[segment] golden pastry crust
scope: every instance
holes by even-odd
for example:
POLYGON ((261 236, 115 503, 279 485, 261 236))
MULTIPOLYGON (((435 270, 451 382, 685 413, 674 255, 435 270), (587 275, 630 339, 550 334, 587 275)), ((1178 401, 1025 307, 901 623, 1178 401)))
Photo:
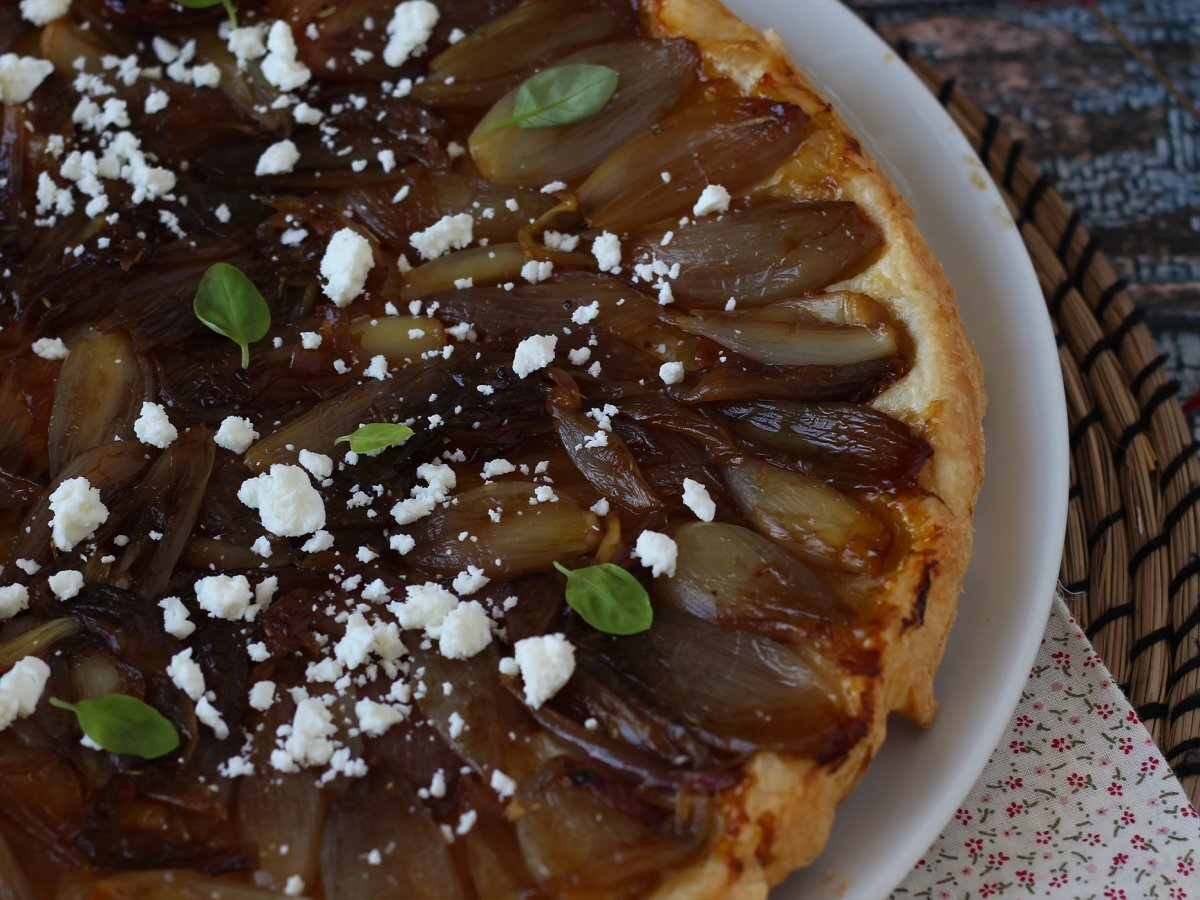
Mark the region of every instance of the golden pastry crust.
POLYGON ((778 98, 801 106, 812 118, 809 135, 798 151, 761 190, 781 197, 853 200, 871 216, 886 237, 883 253, 869 268, 843 285, 879 299, 906 328, 914 344, 910 372, 871 404, 917 428, 935 450, 921 478, 928 494, 889 502, 909 530, 913 542, 903 562, 888 576, 882 595, 884 626, 880 635, 881 673, 855 682, 871 709, 868 735, 844 759, 823 768, 811 760, 764 753, 755 757, 742 784, 722 797, 719 836, 705 856, 670 876, 658 890, 663 897, 759 897, 794 870, 812 863, 826 842, 837 805, 857 783, 885 737, 888 714, 895 710, 926 726, 936 710, 931 685, 954 615, 972 545, 971 517, 983 474, 982 418, 985 402, 980 364, 958 316, 952 289, 917 231, 911 208, 831 107, 788 58, 776 35, 760 33, 734 16, 717 0, 642 0, 645 22, 655 35, 687 37, 699 47, 708 74, 729 80, 743 94, 778 98))

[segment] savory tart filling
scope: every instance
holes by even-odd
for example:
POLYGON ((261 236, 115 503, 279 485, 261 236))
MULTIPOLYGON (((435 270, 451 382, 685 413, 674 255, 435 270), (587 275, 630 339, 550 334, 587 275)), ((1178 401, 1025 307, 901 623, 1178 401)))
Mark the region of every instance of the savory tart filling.
POLYGON ((918 495, 931 448, 920 428, 866 405, 909 371, 912 340, 880 301, 841 284, 872 262, 885 240, 869 214, 832 188, 818 201, 773 193, 772 177, 809 137, 809 115, 786 102, 746 96, 708 70, 689 40, 658 37, 639 10, 619 0, 404 0, 400 2, 133 3, 128 0, 23 0, 0 7, 0 553, 0 881, 20 895, 153 896, 226 887, 228 896, 433 896, 647 892, 716 843, 724 826, 719 798, 737 789, 751 757, 766 750, 835 768, 868 731, 883 628, 895 625, 878 592, 910 550, 901 499, 918 495))

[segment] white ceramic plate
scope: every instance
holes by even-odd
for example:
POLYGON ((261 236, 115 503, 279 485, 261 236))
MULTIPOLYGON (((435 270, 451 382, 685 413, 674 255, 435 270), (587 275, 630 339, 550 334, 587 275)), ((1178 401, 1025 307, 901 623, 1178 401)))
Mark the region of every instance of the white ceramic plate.
POLYGON ((924 732, 893 716, 888 739, 862 782, 841 807, 825 853, 809 869, 788 880, 772 895, 777 900, 833 896, 858 900, 886 897, 927 849, 976 781, 1011 717, 1043 633, 1057 577, 1065 530, 1068 484, 1067 418, 1057 353, 1039 285, 1021 239, 998 194, 966 140, 934 98, 882 40, 836 0, 724 0, 733 11, 759 29, 772 27, 781 35, 793 59, 835 106, 912 204, 921 231, 956 290, 964 320, 982 358, 989 401, 986 419, 987 473, 976 516, 976 547, 958 614, 935 685, 940 708, 934 727, 924 732))

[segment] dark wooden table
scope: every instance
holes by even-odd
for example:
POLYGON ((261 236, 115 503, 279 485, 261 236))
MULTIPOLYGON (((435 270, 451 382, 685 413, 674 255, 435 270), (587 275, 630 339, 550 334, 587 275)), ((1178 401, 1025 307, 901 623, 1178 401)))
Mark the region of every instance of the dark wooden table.
POLYGON ((1095 3, 1024 0, 847 0, 848 4, 890 41, 909 40, 915 54, 958 82, 956 87, 1003 121, 1007 133, 1021 141, 1108 254, 1120 274, 1130 279, 1131 291, 1181 388, 1181 397, 1190 408, 1192 431, 1200 438, 1200 110, 1200 0, 1099 0, 1095 3))

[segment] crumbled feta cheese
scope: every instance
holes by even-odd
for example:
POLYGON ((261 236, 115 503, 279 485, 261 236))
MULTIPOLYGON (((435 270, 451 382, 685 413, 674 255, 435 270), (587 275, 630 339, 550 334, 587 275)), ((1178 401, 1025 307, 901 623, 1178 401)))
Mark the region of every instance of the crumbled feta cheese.
POLYGON ((223 203, 214 209, 214 214, 218 221, 224 224, 231 222, 232 215, 227 204, 223 203))
POLYGON ((483 606, 476 600, 460 603, 446 614, 440 626, 439 649, 441 655, 449 659, 464 659, 473 657, 490 644, 491 640, 490 620, 483 606))
POLYGON ((255 431, 249 419, 242 417, 230 416, 223 419, 214 437, 214 441, 218 446, 238 454, 244 453, 254 441, 258 439, 260 435, 255 431))
POLYGON ((587 347, 571 349, 568 353, 568 359, 571 364, 577 366, 582 366, 591 358, 591 350, 587 347))
POLYGON ((556 633, 520 639, 514 646, 514 658, 523 680, 525 701, 530 706, 536 709, 556 694, 569 680, 575 668, 575 647, 561 634, 556 633))
POLYGON ((203 696, 206 689, 204 676, 199 666, 192 658, 193 648, 187 648, 172 656, 167 669, 167 674, 178 688, 193 701, 199 701, 203 696))
POLYGON ((677 361, 662 363, 659 369, 659 374, 661 379, 665 384, 672 385, 680 383, 684 377, 684 367, 682 363, 677 361))
POLYGON ((36 656, 29 655, 16 662, 11 669, 0 678, 0 731, 9 726, 15 719, 29 716, 34 712, 43 693, 50 674, 50 668, 45 662, 36 656))
POLYGON ((543 240, 546 246, 551 249, 567 252, 574 251, 579 244, 580 238, 578 235, 570 235, 550 230, 543 232, 543 240))
POLYGON ((91 537, 95 530, 109 518, 109 511, 101 501, 101 495, 98 489, 92 486, 86 477, 79 476, 62 481, 50 496, 50 508, 53 515, 52 524, 52 543, 60 550, 70 550, 81 541, 91 537))
POLYGON ((319 109, 311 106, 307 103, 301 101, 293 110, 293 117, 298 124, 307 125, 317 125, 324 117, 324 113, 319 109))
POLYGON ((8 620, 28 608, 29 595, 28 590, 24 585, 15 583, 0 586, 0 621, 8 620))
POLYGON ((260 711, 266 711, 273 705, 275 698, 276 684, 268 679, 254 683, 249 693, 249 705, 254 709, 260 711))
POLYGON ((178 436, 178 432, 175 426, 170 422, 165 409, 161 404, 143 401, 139 415, 134 424, 134 433, 142 443, 162 449, 168 447, 178 436))
POLYGON ((389 377, 389 372, 388 361, 385 355, 380 354, 372 357, 370 363, 364 370, 363 375, 367 377, 382 381, 389 377))
POLYGON ((703 189, 693 208, 693 215, 698 217, 712 213, 723 213, 729 209, 731 198, 730 194, 723 186, 710 184, 703 189))
POLYGON ((316 332, 305 331, 300 334, 301 340, 301 345, 303 349, 310 350, 318 349, 321 345, 323 340, 322 335, 316 332))
POLYGON ((491 579, 483 574, 483 570, 473 565, 468 565, 465 570, 458 573, 452 581, 452 586, 455 592, 461 596, 467 596, 481 589, 489 583, 491 579))
POLYGON ((220 69, 215 64, 209 63, 196 66, 191 70, 191 79, 193 84, 197 87, 203 87, 216 88, 220 86, 221 74, 220 69))
POLYGON ((400 627, 407 630, 412 629, 436 630, 440 627, 448 614, 457 606, 459 601, 454 594, 434 582, 428 582, 423 584, 405 586, 405 601, 391 603, 388 608, 395 616, 400 627))
POLYGON ((517 787, 516 781, 500 770, 493 770, 490 780, 490 785, 492 788, 502 800, 512 796, 515 792, 517 787))
POLYGON ((599 237, 595 238, 592 244, 592 253, 596 260, 600 271, 604 272, 619 273, 621 261, 621 250, 619 238, 610 232, 605 231, 599 237))
POLYGON ((485 463, 482 470, 482 478, 489 479, 516 471, 516 466, 505 459, 495 459, 485 463))
POLYGON ((392 535, 389 539, 389 547, 401 555, 404 555, 412 550, 415 546, 415 539, 408 535, 403 534, 392 535))
POLYGON ((461 250, 468 246, 473 239, 474 220, 468 212, 459 214, 443 216, 440 220, 422 231, 410 234, 410 244, 416 249, 423 259, 430 260, 437 258, 451 250, 461 250))
POLYGON ((256 177, 291 173, 300 158, 299 150, 293 141, 286 139, 270 145, 260 156, 256 164, 255 173, 256 177))
POLYGON ((384 734, 390 727, 404 720, 404 712, 392 706, 367 699, 361 699, 356 702, 355 709, 359 729, 365 734, 372 736, 378 736, 384 734))
POLYGON ((194 586, 198 604, 205 612, 214 617, 229 620, 237 620, 243 618, 252 600, 252 592, 247 578, 243 575, 229 576, 224 574, 204 577, 196 581, 194 586))
POLYGON ((272 553, 272 549, 270 539, 265 535, 261 535, 253 542, 250 549, 257 555, 263 558, 268 558, 272 553))
POLYGON ((14 105, 26 102, 41 84, 54 70, 53 64, 46 60, 32 57, 21 57, 11 53, 0 54, 0 103, 14 105))
POLYGON ((685 478, 683 484, 683 502, 700 520, 711 523, 715 514, 715 504, 706 486, 699 482, 690 478, 685 478))
POLYGON ((572 322, 578 325, 585 325, 594 320, 599 314, 599 306, 598 301, 592 301, 590 304, 578 306, 572 313, 572 322))
POLYGON ((169 105, 170 96, 164 91, 157 89, 153 89, 148 94, 144 103, 144 110, 146 114, 154 114, 163 110, 169 105))
POLYGON ((332 756, 336 746, 331 738, 336 732, 331 713, 318 698, 305 698, 297 704, 290 731, 284 743, 282 751, 273 752, 271 756, 272 767, 282 771, 295 771, 298 767, 326 765, 332 756))
POLYGON ((467 727, 465 721, 459 713, 456 711, 451 713, 448 719, 448 732, 451 739, 457 739, 467 727))
POLYGON ((41 338, 32 343, 31 348, 35 355, 47 360, 58 360, 65 359, 69 352, 67 347, 61 338, 41 338))
POLYGON ((244 69, 247 62, 263 57, 267 53, 266 42, 266 33, 264 27, 260 25, 252 25, 232 29, 227 36, 227 47, 237 60, 239 69, 244 69))
POLYGON ((504 657, 499 661, 498 668, 501 674, 512 676, 518 675, 520 670, 515 660, 511 657, 504 657))
POLYGON ((299 875, 290 875, 285 883, 284 890, 286 896, 300 896, 305 891, 305 880, 299 875))
POLYGON ((293 91, 309 81, 311 73, 307 66, 297 60, 297 48, 290 26, 286 21, 278 20, 271 25, 267 40, 267 54, 262 63, 262 74, 268 82, 285 92, 293 91))
POLYGON ((676 567, 677 549, 676 543, 668 535, 648 530, 639 535, 631 555, 649 569, 654 576, 664 575, 674 576, 676 567))
POLYGON ((402 67, 411 55, 423 53, 427 44, 439 19, 439 12, 436 6, 427 0, 407 0, 396 5, 391 19, 386 27, 388 38, 383 54, 384 61, 391 67, 402 67))
POLYGON ((326 520, 324 503, 304 469, 293 465, 273 464, 268 472, 244 481, 238 491, 238 499, 249 508, 258 509, 263 527, 275 535, 283 537, 296 537, 310 534, 322 528, 326 520))
POLYGON ((518 345, 515 352, 512 365, 513 372, 523 379, 533 372, 541 369, 553 362, 556 345, 558 340, 557 336, 545 335, 534 335, 522 340, 518 345))
POLYGON ((610 501, 606 498, 602 498, 588 508, 589 510, 599 516, 607 516, 610 510, 610 501))
POLYGON ((163 610, 164 630, 169 634, 181 640, 185 639, 195 631, 195 626, 190 620, 190 615, 188 610, 177 596, 168 596, 159 601, 158 606, 163 610))
POLYGON ((331 477, 333 470, 333 459, 327 455, 311 451, 303 448, 298 455, 299 463, 317 479, 325 479, 331 477))
POLYGON ((334 540, 333 536, 330 532, 323 530, 318 530, 302 545, 301 550, 306 553, 313 553, 322 552, 331 548, 334 544, 334 540))
POLYGON ((64 569, 50 576, 47 580, 48 585, 57 599, 63 601, 71 599, 78 595, 84 585, 84 578, 80 571, 68 569, 64 569))
POLYGON ((65 15, 71 5, 71 0, 20 0, 20 11, 23 18, 34 25, 41 26, 65 15))
POLYGON ((520 274, 522 278, 528 282, 536 284, 546 280, 553 274, 553 263, 548 261, 529 260, 523 264, 520 274))
POLYGON ((320 273, 325 282, 322 292, 339 307, 345 307, 362 293, 368 273, 374 264, 370 242, 351 228, 342 228, 331 239, 320 265, 320 273))

